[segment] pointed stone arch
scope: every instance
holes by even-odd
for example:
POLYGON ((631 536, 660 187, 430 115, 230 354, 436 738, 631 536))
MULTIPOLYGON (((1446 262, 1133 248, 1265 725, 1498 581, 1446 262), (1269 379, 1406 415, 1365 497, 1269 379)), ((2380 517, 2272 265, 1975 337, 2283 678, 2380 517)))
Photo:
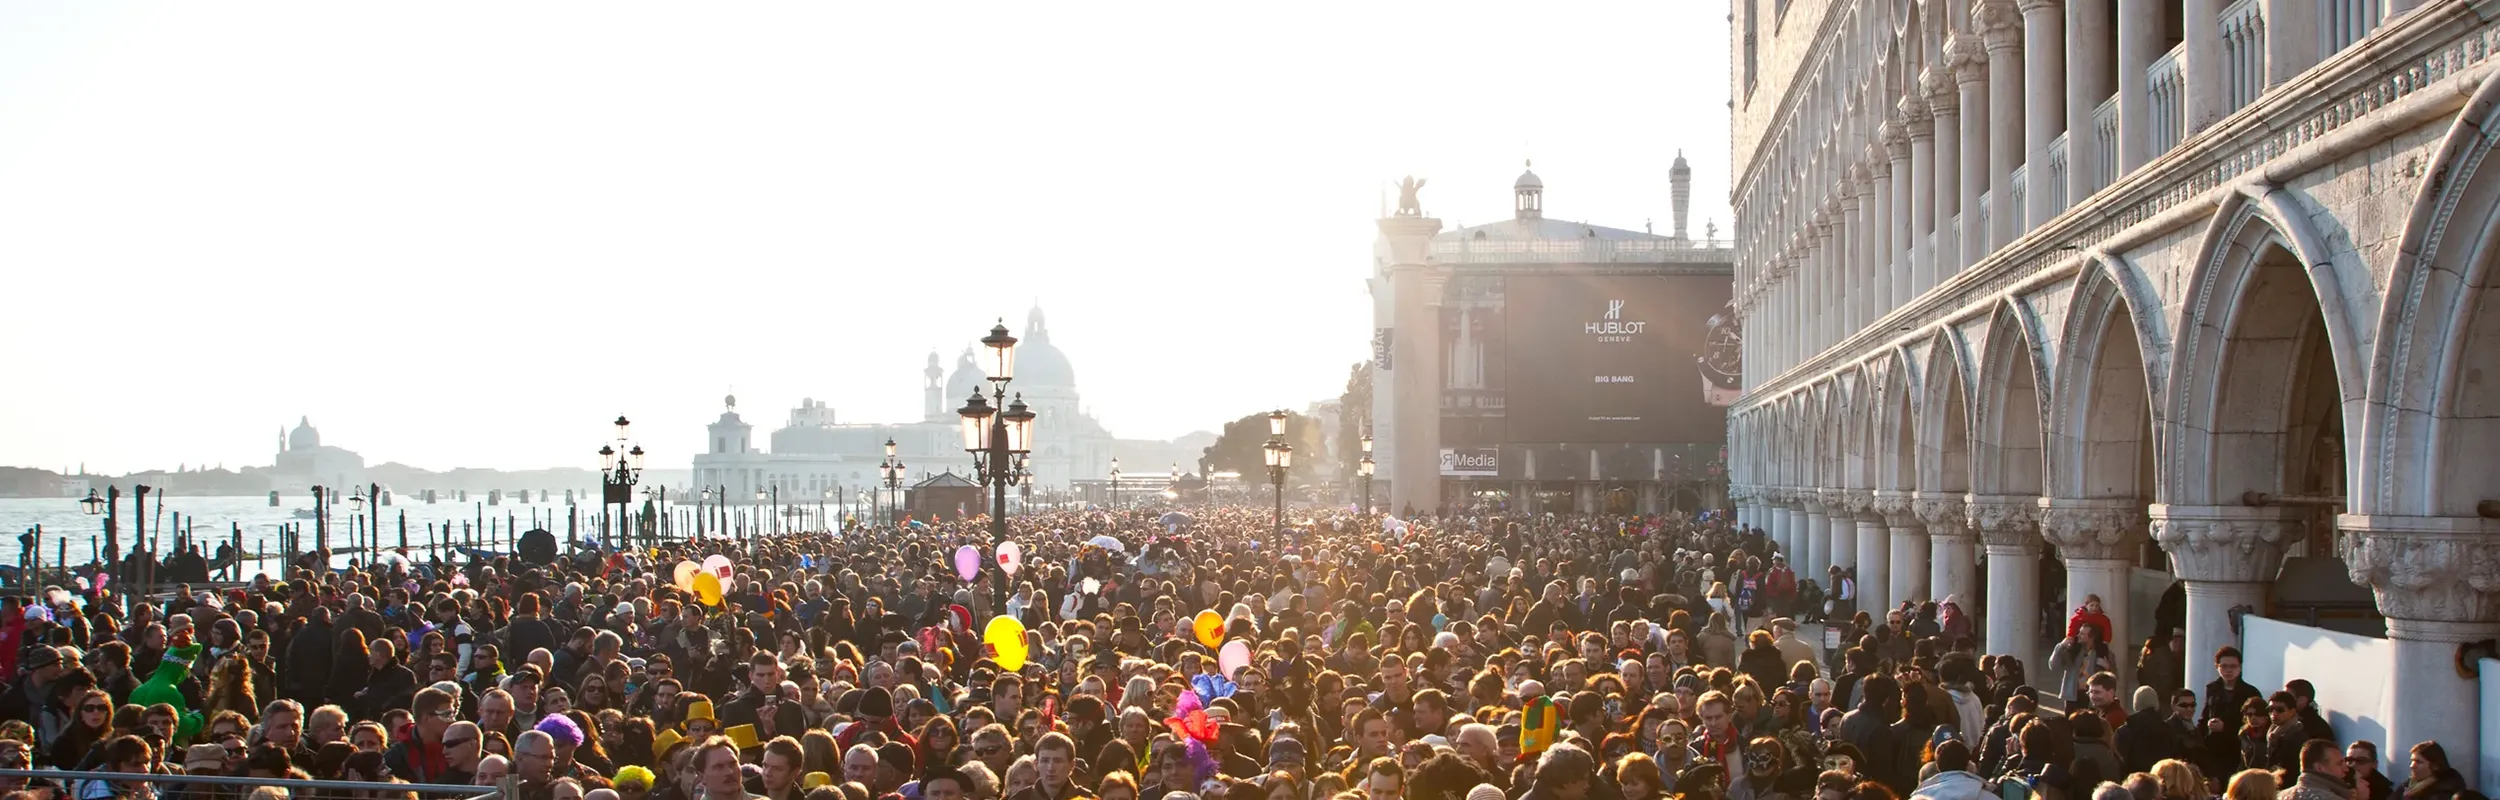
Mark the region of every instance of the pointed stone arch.
POLYGON ((1921 370, 1905 344, 1891 349, 1884 357, 1877 401, 1874 407, 1876 452, 1875 489, 1891 491, 1911 491, 1918 488, 1918 421, 1922 383, 1918 377, 1921 370))
POLYGON ((2337 396, 2319 401, 2333 406, 2338 430, 2355 431, 2364 370, 2333 256, 2292 190, 2247 184, 2224 196, 2205 233, 2187 279, 2163 383, 2154 394, 2163 400, 2158 416, 2161 463, 2160 502, 2188 507, 2238 504, 2243 491, 2292 492, 2283 466, 2300 445, 2288 439, 2298 425, 2288 402, 2305 347, 2323 347, 2330 358, 2337 396))
POLYGON ((1983 495, 2037 495, 2043 490, 2045 400, 2051 389, 2041 344, 2044 340, 2037 317, 2011 297, 1999 299, 1990 319, 1972 396, 1972 493, 1983 495))
POLYGON ((1935 330, 1926 344, 1928 355, 1918 398, 1921 408, 1915 418, 1918 426, 1917 489, 1921 492, 1958 495, 1971 491, 1970 475, 1971 429, 1969 409, 1971 405, 1968 344, 1953 325, 1944 325, 1935 330))
POLYGON ((2058 344, 2046 425, 2045 492, 2054 498, 2137 498, 2150 502, 2154 493, 2158 416, 2153 398, 2160 397, 2167 339, 2161 324, 2159 304, 2143 272, 2123 258, 2096 251, 2082 256, 2075 289, 2069 299, 2058 344))
POLYGON ((2500 347, 2500 308, 2495 308, 2495 261, 2500 251, 2500 171, 2486 166, 2500 139, 2500 81, 2485 81, 2464 107, 2434 157, 2398 249, 2397 260, 2378 311, 2356 453, 2351 510, 2355 515, 2472 518, 2481 501, 2500 499, 2500 475, 2487 452, 2500 437, 2500 347))

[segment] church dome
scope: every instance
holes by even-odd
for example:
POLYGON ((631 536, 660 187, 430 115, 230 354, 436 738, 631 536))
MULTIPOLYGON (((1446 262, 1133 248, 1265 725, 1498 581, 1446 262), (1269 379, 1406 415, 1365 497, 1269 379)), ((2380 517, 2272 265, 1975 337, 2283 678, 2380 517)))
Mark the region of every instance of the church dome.
POLYGON ((292 430, 288 438, 288 449, 299 451, 312 449, 321 446, 319 432, 309 424, 308 416, 299 419, 299 425, 292 430))
POLYGON ((1518 177, 1514 184, 1514 190, 1521 190, 1534 189, 1541 190, 1543 186, 1541 179, 1531 170, 1526 170, 1518 177))
POLYGON ((1036 307, 1029 313, 1027 326, 1017 346, 1015 384, 1027 386, 1060 387, 1072 388, 1075 384, 1072 362, 1050 339, 1042 310, 1036 307))
POLYGON ((954 367, 946 378, 944 402, 950 410, 966 400, 973 392, 982 390, 986 383, 986 375, 975 361, 972 348, 967 347, 960 355, 954 367))

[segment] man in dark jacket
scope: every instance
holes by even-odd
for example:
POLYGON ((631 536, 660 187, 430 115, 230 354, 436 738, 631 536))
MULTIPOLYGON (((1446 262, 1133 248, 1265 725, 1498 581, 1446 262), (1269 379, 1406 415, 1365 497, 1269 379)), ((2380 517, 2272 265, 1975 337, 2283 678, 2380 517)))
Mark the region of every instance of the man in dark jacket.
POLYGON ((327 607, 313 606, 289 639, 281 669, 285 685, 284 697, 303 703, 319 704, 324 697, 332 666, 333 638, 332 613, 327 607))
POLYGON ((1905 795, 1915 785, 1914 776, 1895 775, 1889 761, 1876 755, 1896 752, 1895 734, 1892 726, 1899 716, 1900 686, 1891 676, 1877 674, 1865 678, 1859 685, 1859 706, 1842 717, 1839 732, 1840 737, 1871 757, 1866 776, 1895 789, 1897 793, 1905 795))
POLYGON ((2264 693, 2241 678, 2242 656, 2236 647, 2226 646, 2218 649, 2214 657, 2218 678, 2208 683, 2203 694, 2205 701, 2204 709, 2199 719, 2207 732, 2235 736, 2244 723, 2239 709, 2247 700, 2264 697, 2264 693))
POLYGON ((459 711, 450 694, 439 689, 430 687, 416 693, 411 702, 414 724, 412 737, 389 746, 383 755, 391 776, 415 783, 436 784, 458 784, 467 782, 464 776, 456 775, 444 746, 444 733, 457 719, 459 711))
MULTIPOLYGON (((2183 749, 2182 740, 2185 734, 2175 725, 2177 717, 2165 713, 2158 692, 2151 687, 2138 687, 2136 709, 2115 732, 2115 749, 2122 765, 2128 772, 2150 772, 2153 764, 2164 759, 2180 757, 2183 749)), ((2184 708, 2192 711, 2196 705, 2193 696, 2188 694, 2184 708)))

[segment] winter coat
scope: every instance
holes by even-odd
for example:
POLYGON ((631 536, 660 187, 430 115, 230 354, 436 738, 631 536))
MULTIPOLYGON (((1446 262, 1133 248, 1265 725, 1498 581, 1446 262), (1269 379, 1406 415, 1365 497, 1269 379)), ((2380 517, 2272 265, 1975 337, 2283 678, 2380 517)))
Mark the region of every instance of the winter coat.
POLYGON ((2351 790, 2342 780, 2315 771, 2304 771, 2294 785, 2280 791, 2277 796, 2278 800, 2350 800, 2351 790))
POLYGON ((2068 621, 2065 638, 2070 640, 2076 637, 2081 626, 2086 623, 2093 624, 2101 640, 2106 642, 2111 640, 2113 631, 2110 619, 2105 613, 2093 612, 2084 606, 2078 606, 2072 613, 2068 621))
POLYGON ((1993 800, 1994 796, 1986 789, 1984 781, 1974 773, 1956 770, 1940 772, 1920 783, 1911 795, 1911 800, 1993 800))
POLYGON ((280 666, 285 685, 283 696, 310 705, 317 705, 326 697, 334 647, 331 626, 316 619, 310 619, 289 639, 280 666))

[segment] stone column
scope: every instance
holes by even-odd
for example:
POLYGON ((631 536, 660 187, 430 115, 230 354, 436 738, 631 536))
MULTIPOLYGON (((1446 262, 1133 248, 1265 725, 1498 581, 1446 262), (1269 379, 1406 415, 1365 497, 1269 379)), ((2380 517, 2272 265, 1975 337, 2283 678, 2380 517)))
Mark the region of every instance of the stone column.
POLYGON ((1896 491, 1878 491, 1875 499, 1876 511, 1883 516, 1889 537, 1888 550, 1889 556, 1887 600, 1895 605, 1905 601, 1916 602, 1934 599, 1927 591, 1928 571, 1928 540, 1914 506, 1912 493, 1896 491))
POLYGON ((2025 228, 2022 224, 2024 209, 2014 204, 2011 189, 2011 173, 2023 163, 2025 123, 2022 23, 2012 0, 1982 0, 1974 9, 1974 24, 1980 26, 1986 50, 1989 94, 1989 157, 1987 175, 1989 198, 1988 252, 2006 246, 2025 228))
POLYGON ((1935 246, 1942 237, 1933 235, 1937 227, 1935 209, 1938 196, 1935 121, 1923 93, 1915 93, 1902 103, 1909 148, 1906 188, 1909 213, 1906 234, 1909 238, 1906 272, 1896 285, 1899 289, 1894 305, 1904 305, 1934 285, 1937 279, 1935 246))
MULTIPOLYGON (((2481 752, 2478 683, 2459 674, 2457 661, 2460 645, 2500 637, 2500 520, 2451 517, 2412 517, 2346 514, 2337 519, 2343 533, 2339 545, 2353 581, 2373 588, 2379 610, 2385 615, 2394 661, 2386 693, 2395 706, 2386 710, 2388 726, 2384 753, 2422 741, 2438 741, 2452 754, 2481 752)), ((2452 755, 2450 760, 2469 786, 2476 785, 2479 759, 2452 755)))
POLYGON ((1800 503, 1805 510, 1804 547, 1800 549, 1806 556, 1807 577, 1820 581, 1825 581, 1825 574, 1831 562, 1830 546, 1831 534, 1830 518, 1821 489, 1804 488, 1799 490, 1800 503))
POLYGON ((1789 553, 1792 565, 1802 569, 1802 561, 1799 555, 1799 546, 1805 522, 1803 510, 1795 503, 1793 490, 1783 488, 1778 490, 1776 514, 1777 536, 1783 551, 1789 553))
POLYGON ((2067 130, 2065 74, 2068 68, 2065 37, 2063 0, 2018 0, 2023 19, 2024 95, 2024 143, 2025 163, 2031 166, 2023 222, 2016 235, 2045 223, 2058 212, 2063 197, 2050 192, 2050 153, 2053 141, 2067 130))
POLYGON ((2183 506, 2162 504, 2148 507, 2153 536, 2169 554, 2173 572, 2183 580, 2186 602, 2184 658, 2187 686, 2198 694, 2201 705, 2206 684, 2217 677, 2212 660, 2218 648, 2240 644, 2231 627, 2231 609, 2242 606, 2262 612, 2267 590, 2280 571, 2284 543, 2298 539, 2302 528, 2288 507, 2210 506, 2183 506))
POLYGON ((1857 607, 1866 608, 1865 582, 1858 558, 1857 510, 1866 500, 1858 497, 1864 490, 1838 489, 1824 489, 1823 498, 1830 521, 1830 556, 1825 567, 1835 566, 1857 573, 1857 607))
MULTIPOLYGON (((1932 123, 1929 127, 1933 134, 1931 191, 1929 226, 1936 232, 1924 278, 1919 285, 1922 293, 1959 270, 1960 242, 1951 232, 1952 219, 1960 208, 1961 166, 1960 95, 1952 76, 1951 63, 1947 61, 1929 67, 1921 81, 1932 123)), ((1949 60, 1952 51, 1949 40, 1945 51, 1949 60)))
POLYGON ((1856 538, 1855 554, 1858 566, 1858 584, 1861 597, 1860 607, 1878 612, 1875 616, 1880 624, 1882 617, 1881 610, 1888 609, 1896 602, 1890 591, 1890 536, 1876 496, 1872 491, 1857 490, 1852 493, 1852 509, 1855 520, 1856 538))
POLYGON ((1394 434, 1390 438, 1390 512, 1401 513, 1406 505, 1430 513, 1440 506, 1439 443, 1440 396, 1443 389, 1440 310, 1446 273, 1428 264, 1430 238, 1442 227, 1438 218, 1394 217, 1377 221, 1391 248, 1390 278, 1394 337, 1389 371, 1394 434))
POLYGON ((1899 133, 1888 121, 1877 133, 1882 143, 1872 148, 1869 170, 1871 176, 1870 201, 1866 206, 1869 237, 1866 258, 1859 271, 1864 277, 1865 295, 1857 328, 1865 327, 1892 307, 1892 266, 1896 261, 1892 254, 1896 247, 1894 221, 1899 196, 1895 171, 1896 163, 1888 157, 1891 140, 1899 133))
POLYGON ((2046 666, 2041 657, 2038 560, 2041 546, 2037 525, 2037 498, 2028 496, 1965 495, 1966 521, 1978 532, 1986 552, 1989 575, 1986 588, 1985 627, 1985 653, 2015 656, 2030 673, 2043 673, 2046 666))
POLYGON ((1946 49, 1958 96, 1959 123, 1958 196, 1955 207, 1960 216, 1959 231, 1956 237, 1959 255, 1951 270, 1940 270, 1940 280, 1971 266, 1989 252, 1989 234, 1977 224, 1981 197, 1990 184, 1990 109, 1987 77, 1988 61, 1982 41, 1966 32, 1954 34, 1946 49))
MULTIPOLYGON (((1912 225, 1913 186, 1924 182, 1912 166, 1911 124, 1906 112, 1896 110, 1891 121, 1886 124, 1883 142, 1890 182, 1889 218, 1882 220, 1888 227, 1889 234, 1883 260, 1877 265, 1884 289, 1879 295, 1879 316, 1907 303, 1914 291, 1910 270, 1913 237, 1917 234, 1912 225)), ((1903 103, 1917 102, 1906 98, 1903 103)))
POLYGON ((2140 650, 2145 632, 2128 629, 2130 582, 2139 551, 2148 534, 2146 504, 2135 498, 2096 499, 2040 498, 2039 528, 2044 539, 2055 546, 2067 570, 2066 611, 2082 605, 2088 595, 2098 595, 2114 629, 2103 633, 2116 659, 2122 692, 2132 691, 2133 654, 2140 650))
POLYGON ((2095 115, 2098 108, 2115 90, 2110 77, 2111 59, 2110 0, 2066 0, 2065 72, 2066 86, 2064 117, 2068 140, 2066 160, 2067 186, 2064 208, 2076 207, 2101 186, 2094 180, 2100 172, 2100 151, 2095 145, 2097 134, 2095 115))
POLYGON ((2166 0, 2118 0, 2116 77, 2119 118, 2117 152, 2119 162, 2113 174, 2121 177, 2144 166, 2157 154, 2151 152, 2151 126, 2155 113, 2148 86, 2148 72, 2151 64, 2162 55, 2162 33, 2161 4, 2166 0))
POLYGON ((1977 609, 1977 541, 1968 527, 1962 495, 1919 492, 1913 495, 1913 511, 1924 525, 1931 551, 1929 566, 1930 595, 1940 603, 1950 597, 1958 600, 1966 613, 1977 609))
POLYGON ((2265 85, 2269 88, 2281 85, 2316 64, 2322 57, 2319 27, 2321 4, 2312 0, 2261 0, 2266 43, 2265 85))
POLYGON ((1841 254, 1844 240, 1841 236, 1842 203, 1847 203, 1845 183, 1841 190, 1843 198, 1826 207, 1830 212, 1817 227, 1818 243, 1815 288, 1811 300, 1802 310, 1809 322, 1807 328, 1813 331, 1812 344, 1803 350, 1798 359, 1799 363, 1828 347, 1835 337, 1843 310, 1838 276, 1841 268, 1841 254))
POLYGON ((1858 310, 1863 300, 1864 288, 1861 267, 1868 236, 1862 208, 1866 203, 1867 191, 1862 169, 1852 167, 1851 177, 1844 182, 1841 196, 1842 222, 1837 237, 1840 244, 1834 259, 1839 296, 1826 318, 1827 334, 1823 346, 1831 347, 1862 325, 1858 310))
POLYGON ((2185 117, 2180 121, 2182 142, 2221 118, 2229 111, 2223 72, 2224 58, 2219 21, 2220 2, 2216 0, 2182 0, 2183 10, 2184 51, 2180 60, 2181 78, 2183 84, 2185 117))

